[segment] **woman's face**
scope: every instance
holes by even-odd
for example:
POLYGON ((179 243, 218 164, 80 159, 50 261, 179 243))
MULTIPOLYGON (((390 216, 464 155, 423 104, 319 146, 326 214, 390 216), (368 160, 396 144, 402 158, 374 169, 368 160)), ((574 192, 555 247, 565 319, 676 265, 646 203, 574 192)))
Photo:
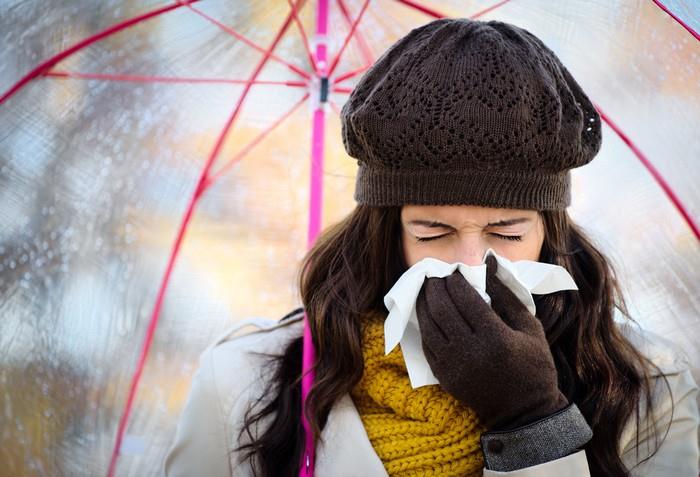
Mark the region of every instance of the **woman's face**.
POLYGON ((540 214, 535 210, 496 208, 468 205, 425 206, 421 205, 406 205, 401 208, 402 236, 404 255, 408 268, 427 256, 450 263, 461 262, 471 266, 481 264, 484 253, 489 248, 512 261, 525 260, 538 261, 544 238, 544 226, 540 214))

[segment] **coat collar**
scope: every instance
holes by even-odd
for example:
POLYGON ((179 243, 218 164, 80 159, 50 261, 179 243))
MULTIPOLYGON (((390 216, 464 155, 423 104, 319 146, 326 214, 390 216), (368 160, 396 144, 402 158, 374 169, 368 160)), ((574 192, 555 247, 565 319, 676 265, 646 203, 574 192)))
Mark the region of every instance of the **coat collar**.
POLYGON ((344 477, 355 476, 388 477, 388 474, 379 457, 376 453, 367 435, 359 414, 349 394, 345 394, 330 410, 326 425, 321 433, 321 442, 317 443, 315 468, 317 475, 344 477))

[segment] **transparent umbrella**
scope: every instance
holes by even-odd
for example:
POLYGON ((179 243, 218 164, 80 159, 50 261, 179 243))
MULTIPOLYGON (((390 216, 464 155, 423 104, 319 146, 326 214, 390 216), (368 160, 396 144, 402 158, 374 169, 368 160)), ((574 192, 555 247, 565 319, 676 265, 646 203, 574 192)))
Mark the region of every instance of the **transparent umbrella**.
POLYGON ((0 250, 0 475, 155 475, 172 437, 201 350, 231 323, 250 316, 280 317, 301 304, 294 279, 299 261, 322 228, 344 217, 355 205, 352 197, 356 164, 342 149, 338 112, 359 77, 387 47, 411 29, 441 16, 502 20, 529 29, 554 50, 594 100, 605 121, 602 151, 590 165, 574 171, 572 215, 589 232, 617 266, 632 312, 643 325, 681 344, 696 362, 700 356, 699 232, 700 82, 700 4, 694 1, 619 0, 607 2, 374 0, 262 1, 71 1, 46 6, 39 1, 4 0, 0 6, 0 250))

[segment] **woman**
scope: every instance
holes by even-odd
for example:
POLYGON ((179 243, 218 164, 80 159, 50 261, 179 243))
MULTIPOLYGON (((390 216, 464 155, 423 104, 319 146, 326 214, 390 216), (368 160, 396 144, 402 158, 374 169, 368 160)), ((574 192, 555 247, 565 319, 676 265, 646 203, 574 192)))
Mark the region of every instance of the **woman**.
POLYGON ((317 353, 315 382, 306 409, 316 436, 316 476, 504 475, 698 476, 698 387, 690 374, 688 361, 661 337, 633 328, 609 261, 566 213, 571 198, 569 169, 590 163, 601 145, 600 119, 588 98, 551 50, 528 31, 503 22, 444 18, 416 28, 386 51, 356 86, 342 110, 342 137, 347 152, 359 162, 353 213, 323 233, 301 264, 299 283, 303 306, 277 321, 256 321, 259 330, 234 338, 232 330, 204 352, 173 444, 163 466, 167 475, 293 476, 300 469, 303 437, 300 421, 300 382, 303 309, 307 312, 317 353), (416 302, 424 353, 439 384, 412 389, 399 348, 383 355, 384 296, 409 267, 426 257, 478 266, 488 248, 512 261, 525 259, 560 265, 570 273, 579 288, 535 297, 537 316, 533 316, 496 277, 497 263, 487 260, 488 306, 460 274, 426 279, 416 302))

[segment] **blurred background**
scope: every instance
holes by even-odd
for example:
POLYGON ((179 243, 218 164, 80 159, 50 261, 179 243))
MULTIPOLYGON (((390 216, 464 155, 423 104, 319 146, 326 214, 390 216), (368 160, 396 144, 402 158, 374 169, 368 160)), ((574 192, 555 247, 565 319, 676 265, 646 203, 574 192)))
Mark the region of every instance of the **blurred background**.
MULTIPOLYGON (((118 425, 171 248, 205 162, 245 86, 225 81, 247 79, 263 55, 249 44, 267 48, 291 12, 288 1, 204 0, 188 6, 153 0, 78 0, 55 2, 0 0, 0 95, 7 91, 35 67, 83 40, 131 18, 171 5, 176 8, 124 29, 75 52, 17 90, 0 105, 0 476, 106 475, 118 425), (156 82, 143 80, 142 76, 162 78, 156 82)), ((283 61, 268 61, 249 92, 212 170, 224 171, 198 201, 173 272, 127 430, 116 475, 156 475, 172 436, 201 352, 219 334, 238 320, 252 316, 280 317, 300 305, 295 274, 306 249, 309 196, 311 117, 319 85, 293 72, 293 68, 313 73, 298 24, 292 22, 273 52, 283 61), (290 114, 239 161, 230 162, 275 121, 290 114)), ((451 17, 468 17, 495 6, 477 18, 507 21, 530 30, 556 52, 588 94, 640 149, 668 183, 696 224, 700 215, 700 42, 677 21, 649 0, 424 1, 419 3, 451 17)), ((677 342, 696 364, 695 377, 700 382, 700 250, 698 237, 642 163, 612 129, 604 124, 602 150, 591 164, 573 171, 573 203, 569 211, 611 259, 620 276, 632 314, 642 326, 677 342)), ((367 66, 398 38, 434 18, 398 0, 369 1, 331 79, 367 66)), ((322 228, 342 219, 352 208, 356 163, 342 148, 338 112, 360 74, 338 83, 327 104, 322 228)), ((354 19, 362 13, 365 0, 331 0, 328 42, 331 59, 339 51, 354 19)), ((665 6, 690 28, 700 32, 700 4, 694 0, 665 2, 665 6)), ((316 1, 308 1, 298 15, 313 48, 316 1)))

